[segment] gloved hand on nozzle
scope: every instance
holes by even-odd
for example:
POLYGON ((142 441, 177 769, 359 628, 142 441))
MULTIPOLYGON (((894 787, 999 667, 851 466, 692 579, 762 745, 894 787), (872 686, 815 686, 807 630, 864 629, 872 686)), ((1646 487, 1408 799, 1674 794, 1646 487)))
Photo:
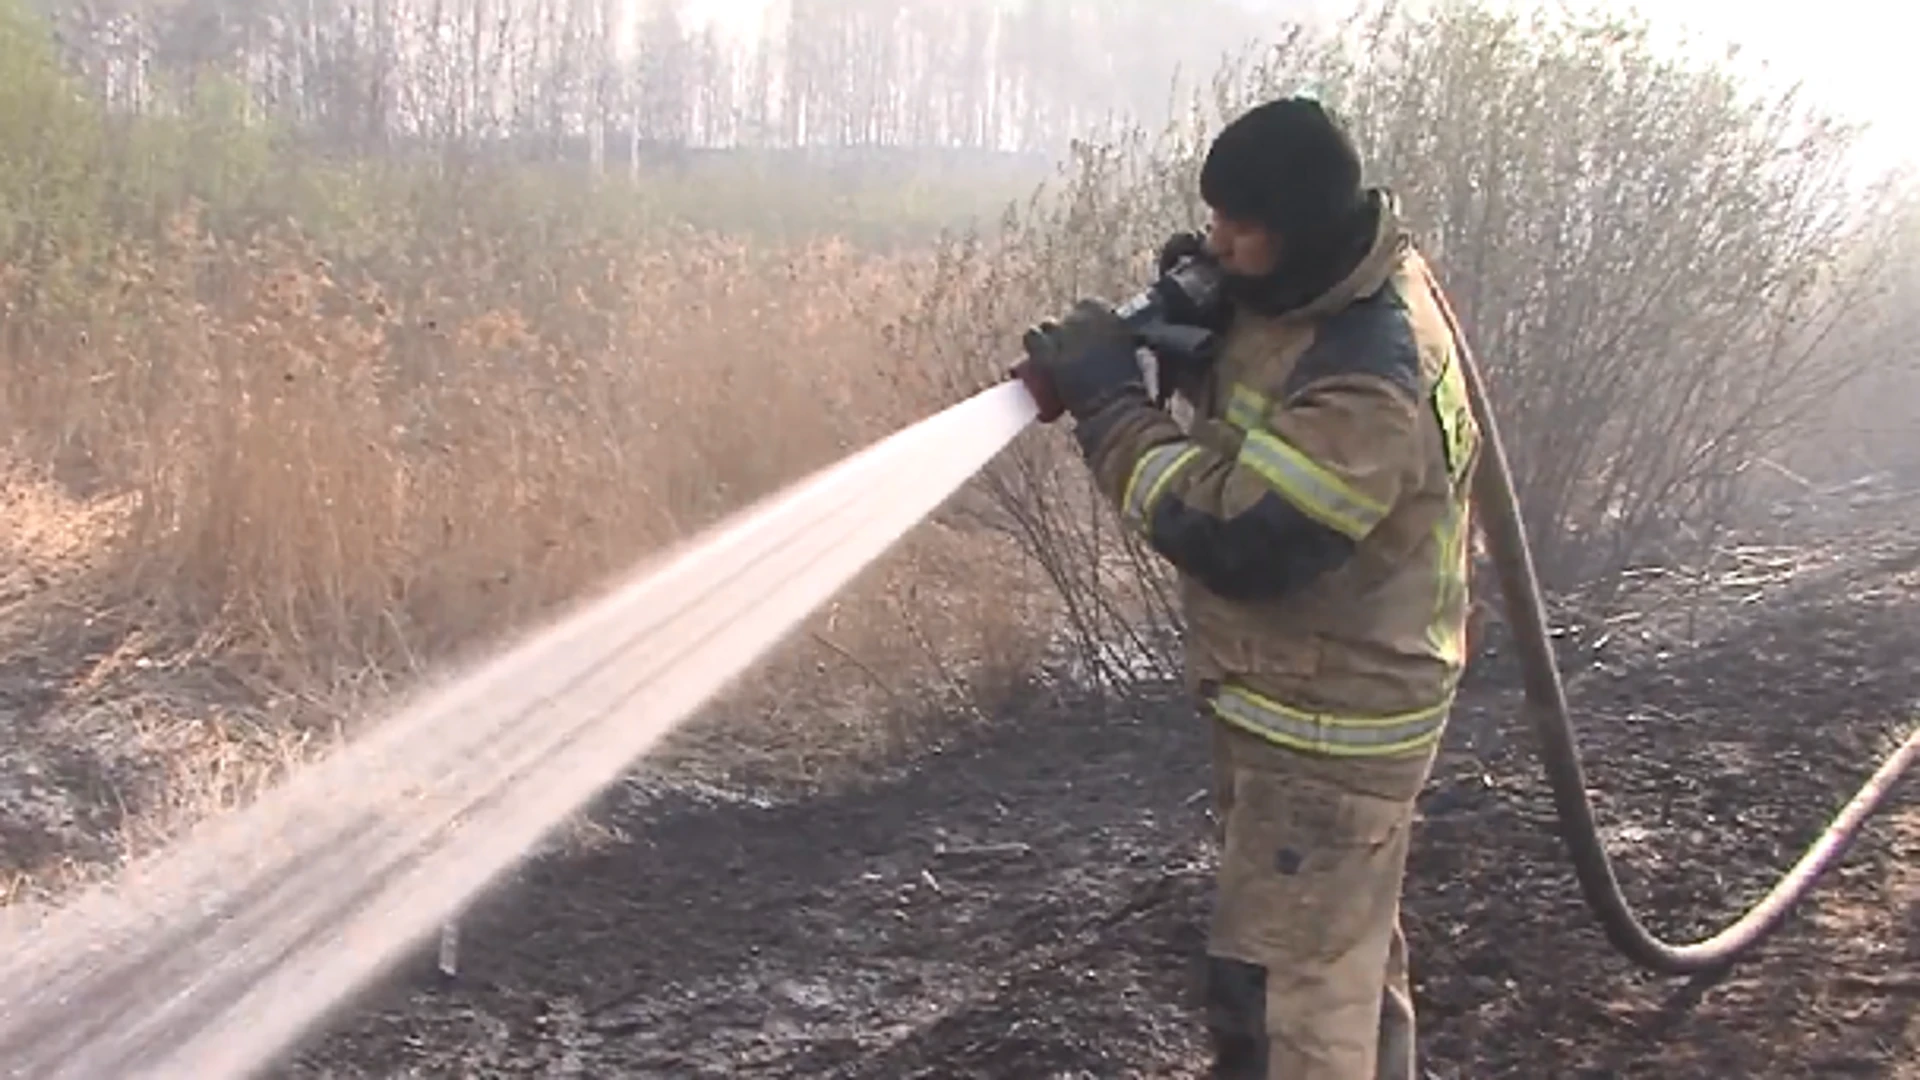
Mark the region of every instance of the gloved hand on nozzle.
POLYGON ((1162 246, 1159 252, 1156 267, 1157 274, 1165 275, 1184 259, 1200 256, 1205 253, 1205 239, 1201 234, 1191 231, 1181 231, 1173 234, 1162 246))
POLYGON ((1109 306, 1095 300, 1081 300, 1059 323, 1049 320, 1029 330, 1022 341, 1027 357, 1012 369, 1009 376, 1022 382, 1037 404, 1039 421, 1050 424, 1066 412, 1082 421, 1118 397, 1134 393, 1146 399, 1145 378, 1138 359, 1136 335, 1109 306))

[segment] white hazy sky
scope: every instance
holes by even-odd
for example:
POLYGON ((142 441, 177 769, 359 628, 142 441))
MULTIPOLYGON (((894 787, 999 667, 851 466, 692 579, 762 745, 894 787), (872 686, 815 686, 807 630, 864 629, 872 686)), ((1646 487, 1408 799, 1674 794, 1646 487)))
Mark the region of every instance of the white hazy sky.
MULTIPOLYGON (((1824 106, 1873 125, 1864 151, 1875 164, 1920 163, 1920 53, 1913 44, 1920 38, 1920 6, 1897 0, 1826 0, 1820 3, 1784 3, 1779 0, 1650 0, 1637 6, 1613 0, 1572 0, 1570 6, 1651 11, 1653 25, 1719 48, 1730 42, 1742 45, 1739 64, 1765 63, 1768 75, 1804 82, 1807 92, 1824 106)), ((750 35, 774 0, 686 0, 685 12, 696 22, 718 21, 730 31, 750 35)), ((1332 15, 1350 6, 1350 0, 1320 0, 1309 5, 1292 0, 1288 8, 1315 7, 1332 15)), ((1518 6, 1532 6, 1529 0, 1512 0, 1518 6)))
MULTIPOLYGON (((1913 104, 1920 87, 1920 57, 1913 46, 1920 29, 1920 7, 1897 0, 1826 0, 1820 3, 1784 3, 1779 0, 1649 0, 1638 7, 1656 27, 1689 33, 1703 45, 1736 43, 1743 47, 1735 62, 1742 66, 1765 64, 1764 77, 1801 82, 1808 97, 1827 108, 1871 125, 1860 151, 1875 165, 1920 164, 1920 110, 1913 104)), ((1596 6, 1624 9, 1630 5, 1602 3, 1596 6)))

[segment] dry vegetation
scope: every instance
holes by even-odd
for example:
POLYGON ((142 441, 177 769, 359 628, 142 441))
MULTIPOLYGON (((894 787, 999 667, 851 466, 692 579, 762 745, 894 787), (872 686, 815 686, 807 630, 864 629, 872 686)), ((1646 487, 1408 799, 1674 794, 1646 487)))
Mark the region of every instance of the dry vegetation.
MULTIPOLYGON (((18 456, 52 464, 67 486, 118 512, 109 550, 86 586, 107 614, 137 613, 145 653, 190 649, 263 687, 314 688, 439 661, 531 619, 638 557, 946 402, 878 338, 881 321, 911 297, 912 264, 827 243, 774 251, 714 236, 669 234, 636 251, 612 236, 597 244, 531 250, 477 230, 462 242, 397 253, 388 268, 335 261, 307 235, 281 229, 234 242, 183 213, 150 251, 114 250, 77 311, 40 312, 14 294, 5 389, 18 456)), ((915 616, 924 635, 953 644, 1008 639, 1008 628, 968 625, 977 616, 1017 620, 1022 612, 976 586, 995 571, 956 559, 953 536, 935 530, 817 631, 833 660, 887 672, 915 666, 898 620, 915 616), (882 602, 904 574, 935 594, 983 598, 969 613, 950 613, 945 603, 913 613, 882 602)))
MULTIPOLYGON (((58 735, 143 781, 112 800, 137 806, 124 840, 139 845, 208 810, 235 803, 286 762, 325 746, 359 714, 423 669, 475 652, 647 554, 949 401, 947 387, 885 341, 887 324, 914 304, 926 260, 821 236, 772 239, 744 228, 723 232, 633 210, 685 193, 486 168, 447 176, 303 159, 229 112, 217 86, 177 122, 152 117, 124 131, 64 81, 33 24, 0 14, 0 117, 15 172, 0 197, 0 401, 7 427, 7 647, 19 665, 62 683, 58 735)), ((721 757, 749 756, 809 775, 912 736, 891 726, 898 698, 951 694, 973 707, 992 680, 1022 664, 1047 625, 1017 563, 975 530, 929 527, 859 582, 727 705, 721 757)), ((748 227, 752 200, 781 196, 829 221, 838 208, 762 182, 738 193, 748 227)), ((0 864, 45 872, 47 864, 15 849, 0 864)))
MULTIPOLYGON (((1899 190, 1842 198, 1846 133, 1780 100, 1749 101, 1720 73, 1661 62, 1630 26, 1529 25, 1462 4, 1419 17, 1387 12, 1326 39, 1295 34, 1253 64, 1230 68, 1181 123, 1077 145, 1058 183, 991 233, 904 248, 894 223, 966 197, 922 183, 908 208, 897 184, 858 205, 828 181, 757 167, 736 176, 608 178, 581 167, 324 155, 266 118, 245 85, 213 77, 136 113, 107 105, 66 74, 41 24, 0 0, 0 395, 8 456, 5 619, 15 667, 62 687, 52 737, 90 749, 129 816, 111 821, 138 844, 244 795, 274 768, 329 743, 362 709, 424 668, 475 650, 728 511, 984 383, 1024 323, 1078 295, 1131 288, 1161 236, 1196 219, 1191 164, 1214 124, 1239 104, 1310 76, 1351 113, 1456 290, 1508 406, 1528 507, 1558 581, 1572 583, 1710 536, 1757 458, 1786 450, 1843 384, 1909 378, 1884 363, 1913 306, 1899 190)), ((896 722, 929 696, 969 710, 1032 667, 1063 617, 1098 674, 1124 683, 1138 654, 1169 670, 1172 613, 1159 572, 1094 507, 1059 438, 1026 441, 940 522, 914 535, 727 703, 721 754, 807 776, 921 736, 896 722)), ((0 855, 0 868, 45 872, 62 858, 110 858, 105 850, 0 855)))

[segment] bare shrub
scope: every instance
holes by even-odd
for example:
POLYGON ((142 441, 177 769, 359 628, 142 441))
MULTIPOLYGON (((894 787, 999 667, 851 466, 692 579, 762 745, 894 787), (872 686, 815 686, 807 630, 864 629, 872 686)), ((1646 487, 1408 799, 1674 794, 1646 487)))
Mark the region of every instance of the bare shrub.
POLYGON ((1650 45, 1645 24, 1629 21, 1507 16, 1457 2, 1426 18, 1382 16, 1370 26, 1370 48, 1326 80, 1359 117, 1376 167, 1402 190, 1510 414, 1517 480, 1548 580, 1562 586, 1610 573, 1649 554, 1699 552, 1738 496, 1742 472, 1862 369, 1832 336, 1859 316, 1890 254, 1879 190, 1850 188, 1852 131, 1788 94, 1749 92, 1722 68, 1666 60, 1650 45))
POLYGON ((1899 204, 1876 207, 1897 257, 1879 270, 1870 302, 1860 316, 1835 331, 1835 347, 1860 368, 1858 377, 1834 393, 1776 456, 1780 460, 1763 459, 1757 471, 1777 481, 1770 493, 1791 497, 1867 481, 1893 495, 1920 496, 1920 352, 1914 345, 1920 338, 1920 198, 1910 190, 1899 204))
MULTIPOLYGON (((1164 143, 1152 144, 1135 130, 1106 143, 1077 142, 1057 188, 1044 190, 1022 208, 1010 209, 996 242, 957 237, 940 251, 920 308, 899 320, 890 333, 906 353, 927 357, 937 371, 951 372, 956 390, 1006 375, 1021 327, 1063 308, 1079 295, 1118 296, 1143 284, 1149 243, 1157 244, 1156 227, 1174 214, 1141 206, 1136 213, 1114 213, 1116 192, 1174 191, 1174 185, 1155 182, 1153 171, 1169 156, 1164 143)), ((1163 679, 1174 672, 1170 651, 1177 620, 1166 575, 1155 557, 1134 538, 1117 529, 1069 439, 1056 431, 1017 442, 986 470, 969 493, 975 519, 1012 539, 1052 585, 1061 601, 1065 631, 1082 673, 1101 685, 1123 685, 1144 674, 1163 679)))

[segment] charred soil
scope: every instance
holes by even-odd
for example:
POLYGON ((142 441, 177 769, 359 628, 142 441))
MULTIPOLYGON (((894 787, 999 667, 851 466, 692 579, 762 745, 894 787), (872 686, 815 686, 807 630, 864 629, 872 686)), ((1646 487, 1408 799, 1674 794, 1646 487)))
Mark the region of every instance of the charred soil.
MULTIPOLYGON (((1173 693, 1109 705, 1042 693, 860 785, 794 795, 760 783, 696 784, 645 769, 606 799, 599 813, 630 839, 592 854, 538 859, 498 886, 465 917, 459 978, 437 982, 426 960, 371 991, 283 1064, 279 1076, 740 1076, 809 1078, 1198 1076, 1204 1072, 1196 980, 1210 898, 1205 727, 1173 693)), ((1920 1077, 1920 802, 1913 781, 1788 926, 1745 963, 1711 984, 1644 977, 1612 954, 1578 896, 1527 733, 1516 726, 1516 683, 1498 651, 1478 665, 1424 806, 1406 897, 1426 1067, 1432 1077, 1920 1077)), ((1820 549, 1744 547, 1708 578, 1650 574, 1600 613, 1567 612, 1563 644, 1594 796, 1627 889, 1651 926, 1668 936, 1697 937, 1758 897, 1888 750, 1920 702, 1920 545, 1885 535, 1820 549)))

